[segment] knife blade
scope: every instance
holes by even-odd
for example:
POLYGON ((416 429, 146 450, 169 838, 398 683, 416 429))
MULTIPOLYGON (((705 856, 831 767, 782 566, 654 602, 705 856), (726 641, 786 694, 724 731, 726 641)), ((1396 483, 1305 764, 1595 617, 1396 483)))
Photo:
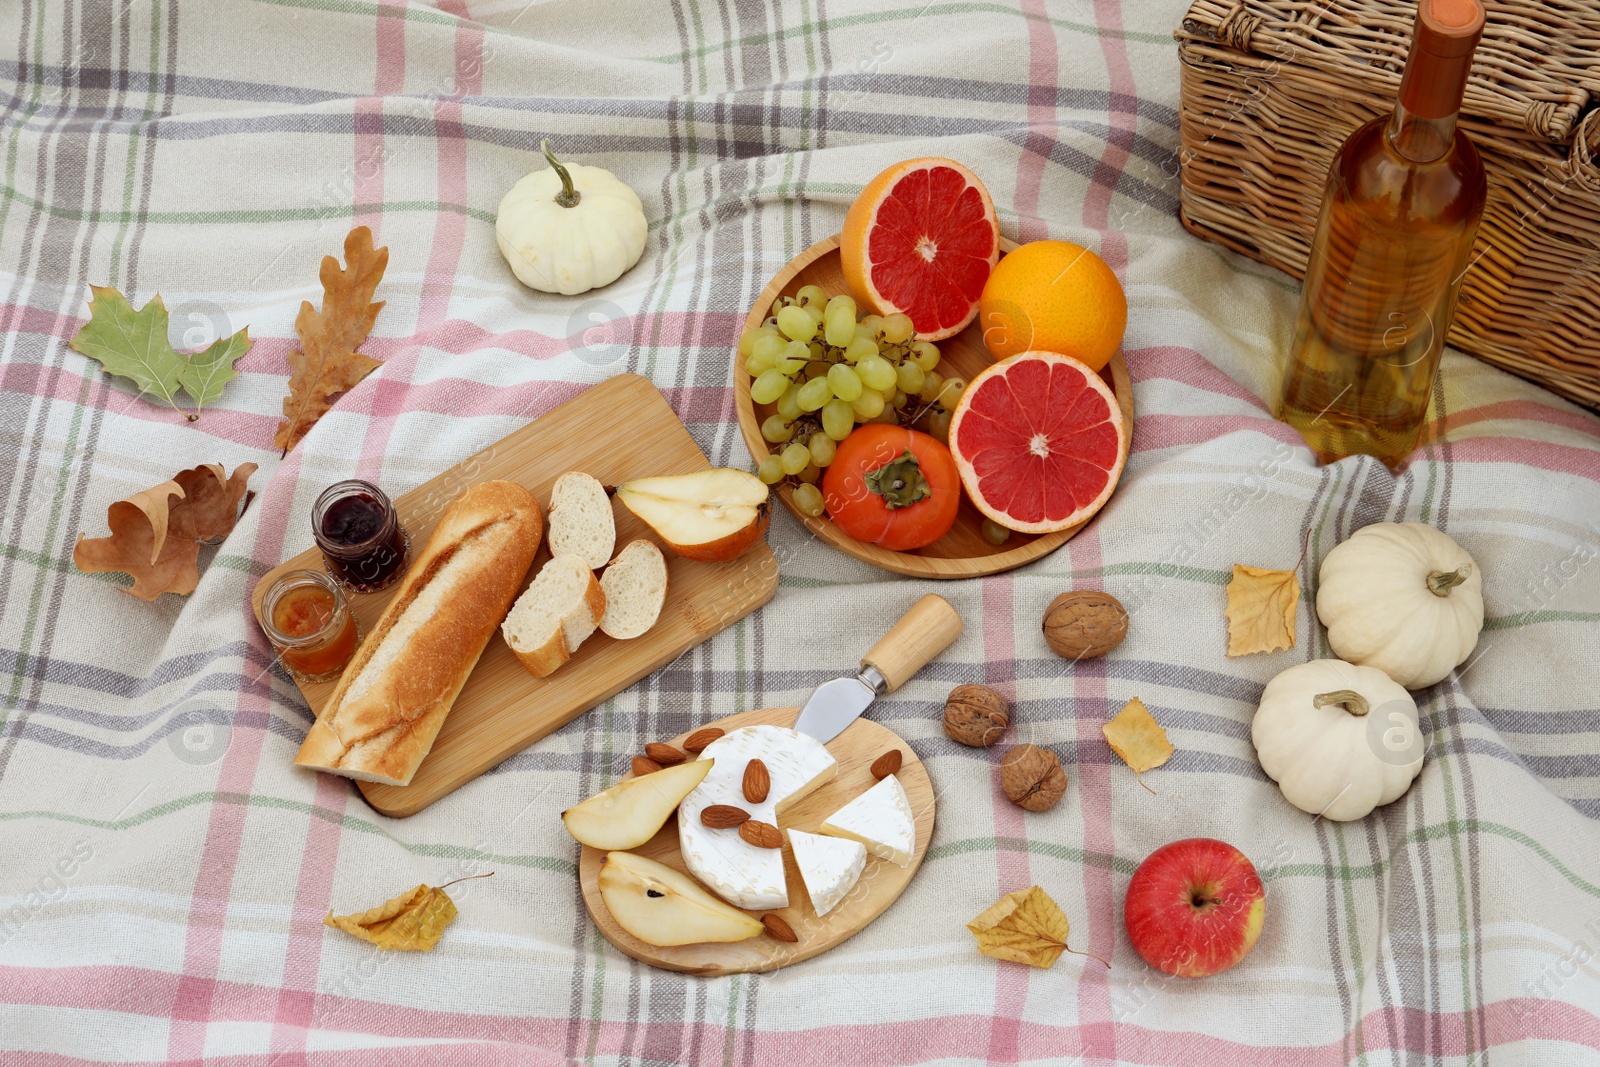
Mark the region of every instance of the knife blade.
POLYGON ((925 665, 944 651, 962 632, 962 620, 952 605, 937 594, 927 594, 917 601, 863 657, 857 674, 833 679, 820 685, 802 707, 794 728, 825 743, 835 738, 868 709, 879 695, 897 689, 925 665))

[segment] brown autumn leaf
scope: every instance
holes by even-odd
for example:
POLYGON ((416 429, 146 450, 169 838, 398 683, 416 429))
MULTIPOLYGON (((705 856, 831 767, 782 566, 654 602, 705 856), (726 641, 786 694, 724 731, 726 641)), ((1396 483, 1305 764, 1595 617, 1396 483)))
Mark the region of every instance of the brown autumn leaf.
POLYGON ((279 423, 273 444, 286 455, 336 400, 379 366, 381 362, 354 351, 367 337, 384 302, 370 302, 388 262, 388 247, 374 249, 370 228, 363 226, 352 229, 345 240, 346 269, 341 269, 335 256, 324 256, 319 276, 325 292, 322 309, 317 311, 305 300, 295 320, 302 347, 287 354, 291 371, 289 391, 282 404, 285 420, 279 423))
POLYGON ((241 510, 240 501, 249 502, 248 481, 258 465, 247 462, 237 467, 230 478, 221 464, 206 464, 178 473, 172 480, 111 504, 107 511, 111 536, 91 539, 80 534, 73 556, 75 565, 84 573, 123 572, 134 577, 134 585, 124 591, 149 602, 168 592, 187 596, 199 583, 198 555, 200 543, 220 539, 233 530, 241 510))
POLYGON ((977 941, 980 952, 995 958, 1046 969, 1050 968, 1064 951, 1074 951, 1067 947, 1068 921, 1058 905, 1038 885, 1008 894, 967 924, 977 941))
POLYGON ((1235 564, 1227 590, 1228 645, 1227 656, 1232 657, 1295 647, 1296 614, 1300 591, 1296 570, 1271 570, 1235 564))
MULTIPOLYGON (((336 916, 330 910, 323 921, 326 926, 341 930, 384 949, 408 951, 429 951, 438 943, 446 927, 459 915, 456 906, 444 888, 466 879, 458 879, 436 888, 422 884, 364 913, 336 916)), ((474 877, 488 877, 490 873, 474 877)))
MULTIPOLYGON (((1138 776, 1165 763, 1175 751, 1164 730, 1138 697, 1133 697, 1113 718, 1103 725, 1103 733, 1110 747, 1138 776)), ((1140 784, 1153 793, 1140 777, 1140 784)))

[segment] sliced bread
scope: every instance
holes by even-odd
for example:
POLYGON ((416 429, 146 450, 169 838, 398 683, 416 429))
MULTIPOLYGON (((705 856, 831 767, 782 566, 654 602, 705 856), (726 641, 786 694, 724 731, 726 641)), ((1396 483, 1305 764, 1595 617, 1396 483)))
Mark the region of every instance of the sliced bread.
POLYGON ((552 487, 548 539, 553 556, 576 554, 584 558, 591 570, 601 570, 611 558, 616 538, 612 505, 601 482, 586 473, 575 471, 562 475, 552 487))
POLYGON ((639 539, 628 543, 606 568, 600 581, 606 600, 604 613, 599 624, 601 630, 613 638, 626 639, 637 637, 649 630, 656 622, 665 599, 668 577, 666 562, 660 550, 651 540, 639 539))
POLYGON ((594 631, 606 608, 606 596, 585 557, 577 554, 557 554, 545 563, 534 580, 513 605, 501 628, 508 645, 527 669, 537 677, 546 677, 560 667, 594 631))

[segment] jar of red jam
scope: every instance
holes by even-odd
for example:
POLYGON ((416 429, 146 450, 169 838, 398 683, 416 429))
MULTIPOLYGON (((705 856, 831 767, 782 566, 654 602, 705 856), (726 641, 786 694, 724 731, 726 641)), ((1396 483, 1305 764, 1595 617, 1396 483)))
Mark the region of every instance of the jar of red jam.
POLYGON ((324 573, 311 570, 297 570, 286 573, 274 581, 262 598, 262 616, 263 628, 285 666, 302 681, 323 682, 337 677, 354 653, 361 636, 357 620, 350 611, 340 585, 324 573))
POLYGON ((389 498, 375 486, 362 480, 346 480, 332 485, 320 495, 313 508, 312 519, 313 536, 323 555, 326 569, 337 580, 356 592, 370 592, 385 588, 403 573, 409 555, 409 539, 389 498))

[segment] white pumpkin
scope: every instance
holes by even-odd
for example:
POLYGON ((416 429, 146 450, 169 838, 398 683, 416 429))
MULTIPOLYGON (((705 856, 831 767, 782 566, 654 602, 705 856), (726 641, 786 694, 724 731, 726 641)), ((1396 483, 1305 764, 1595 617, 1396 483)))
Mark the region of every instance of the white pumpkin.
POLYGON ((1419 773, 1424 759, 1416 705, 1408 692, 1378 669, 1324 658, 1285 669, 1267 684, 1252 723, 1252 738, 1262 769, 1279 784, 1285 798, 1301 810, 1340 822, 1358 819, 1401 796, 1419 773))
POLYGON ((639 260, 647 243, 647 222, 641 201, 632 189, 603 168, 559 163, 545 141, 540 145, 551 167, 525 175, 504 195, 497 212, 496 235, 500 250, 518 278, 529 287, 545 292, 572 295, 612 283, 639 260))
POLYGON ((1474 650, 1484 619, 1481 572, 1470 555, 1449 536, 1424 523, 1379 523, 1363 528, 1331 550, 1321 564, 1316 609, 1334 653, 1351 663, 1379 668, 1404 687, 1417 690, 1442 680, 1474 650))

